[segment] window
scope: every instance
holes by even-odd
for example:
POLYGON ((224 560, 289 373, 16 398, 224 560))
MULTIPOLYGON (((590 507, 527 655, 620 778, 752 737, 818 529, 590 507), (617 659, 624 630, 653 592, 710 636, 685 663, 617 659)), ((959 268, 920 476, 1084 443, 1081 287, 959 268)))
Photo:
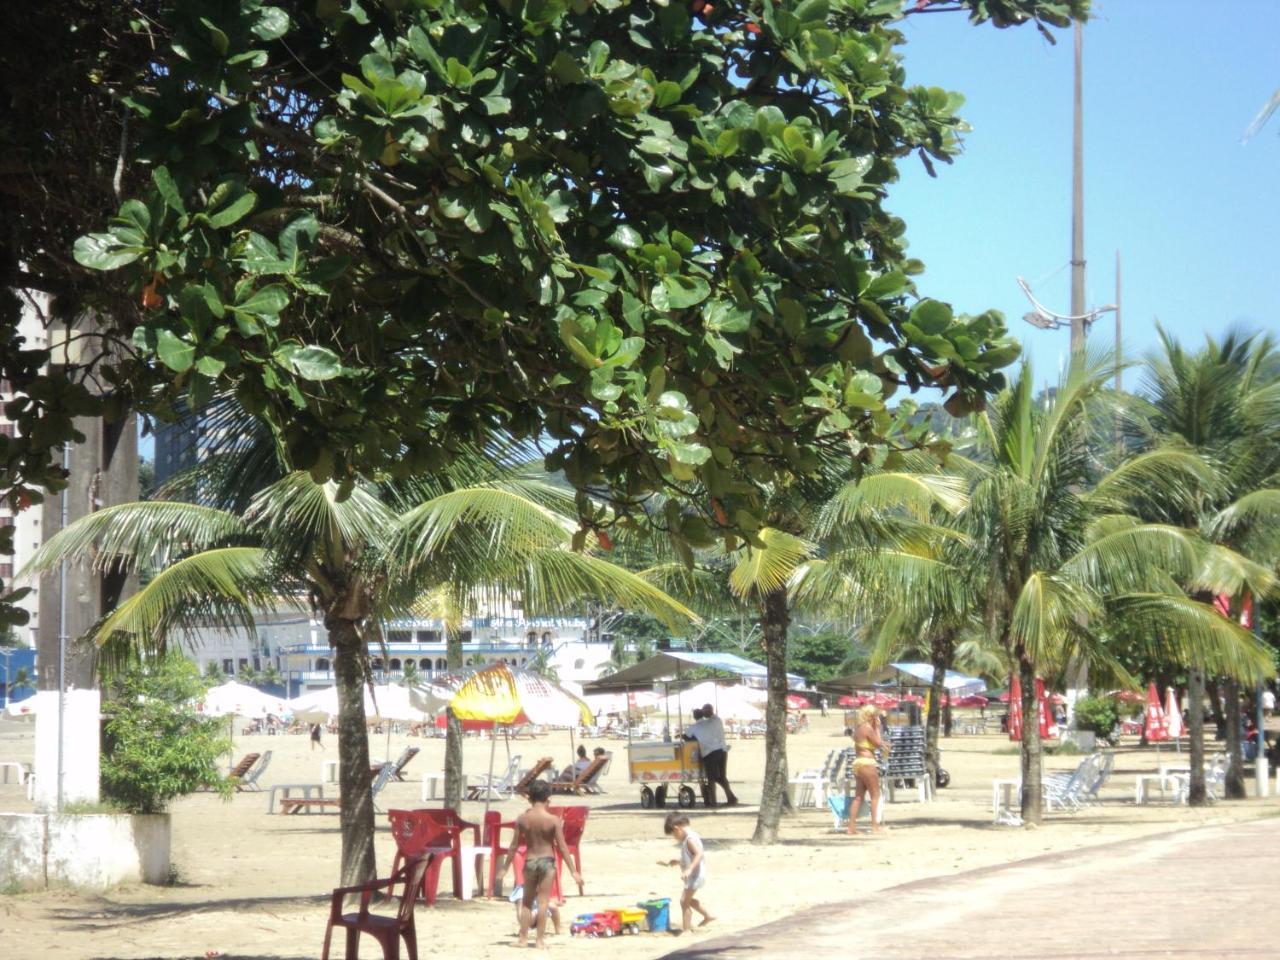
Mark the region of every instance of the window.
POLYGON ((401 661, 393 657, 389 662, 389 669, 393 671, 397 671, 401 670, 402 666, 401 661))
POLYGON ((441 636, 440 631, 427 629, 429 630, 420 630, 417 635, 419 642, 435 643, 441 641, 441 636))
POLYGON ((255 671, 259 671, 262 669, 261 665, 261 661, 259 657, 255 656, 253 659, 253 668, 255 671))
POLYGON ((248 669, 248 658, 238 658, 238 671, 244 671, 248 669))
POLYGON ((330 663, 328 659, 322 657, 315 660, 315 671, 328 671, 330 668, 330 663))
POLYGON ((224 675, 230 675, 234 673, 234 669, 233 660, 229 658, 222 660, 222 671, 224 675))
POLYGON ((473 638, 473 630, 463 630, 460 634, 461 642, 466 643, 472 642, 473 638))
POLYGON ((437 658, 436 663, 436 669, 442 671, 447 670, 447 660, 443 658, 437 658))
POLYGON ((374 658, 371 663, 371 668, 375 670, 380 670, 384 669, 383 664, 383 660, 380 658, 374 658))
POLYGON ((427 670, 432 670, 432 662, 431 658, 422 658, 419 662, 420 669, 427 670))
POLYGON ((408 643, 413 642, 413 632, 404 630, 393 630, 387 632, 387 641, 393 643, 408 643))

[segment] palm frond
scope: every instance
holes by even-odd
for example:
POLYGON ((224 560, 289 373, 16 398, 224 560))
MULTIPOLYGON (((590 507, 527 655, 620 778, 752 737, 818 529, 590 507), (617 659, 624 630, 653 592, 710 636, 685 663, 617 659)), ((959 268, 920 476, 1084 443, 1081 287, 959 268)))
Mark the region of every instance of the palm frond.
POLYGON ((1021 645, 1033 659, 1039 662, 1051 662, 1062 658, 1066 639, 1072 636, 1082 623, 1100 615, 1102 609, 1094 596, 1068 579, 1034 571, 1025 581, 1013 608, 1010 623, 1010 638, 1013 643, 1021 645))
POLYGON ((1143 523, 1128 515, 1107 515, 1094 521, 1087 532, 1087 544, 1063 565, 1063 572, 1101 595, 1151 589, 1154 577, 1161 581, 1171 576, 1179 582, 1189 582, 1200 566, 1200 551, 1192 535, 1180 528, 1162 524, 1143 523))
POLYGON ((1259 527, 1275 530, 1280 529, 1280 489, 1260 489, 1244 494, 1210 519, 1206 527, 1206 532, 1211 539, 1220 541, 1259 527))
POLYGON ((24 568, 21 575, 37 576, 53 569, 62 561, 87 563, 95 570, 114 568, 135 571, 142 568, 164 566, 178 556, 245 537, 248 533, 246 525, 235 515, 207 507, 173 501, 142 501, 108 507, 80 518, 44 542, 24 568))
POLYGON ((1178 590, 1167 593, 1144 593, 1124 595, 1110 602, 1109 606, 1119 622, 1123 623, 1136 650, 1155 659, 1204 668, 1208 673, 1226 675, 1251 684, 1274 677, 1276 672, 1272 651, 1249 632, 1221 615, 1213 606, 1193 600, 1178 590))
POLYGON ((491 551, 518 552, 569 543, 576 525, 569 518, 513 490, 498 486, 478 486, 452 491, 421 504, 402 515, 397 522, 392 549, 412 568, 426 561, 457 538, 465 548, 465 552, 481 559, 491 551))
POLYGON ((255 547, 229 547, 211 549, 177 561, 158 574, 135 594, 123 601, 92 630, 92 637, 100 646, 122 636, 141 652, 149 654, 163 652, 172 631, 190 631, 199 626, 211 625, 230 630, 244 629, 252 635, 254 627, 254 610, 300 605, 290 592, 274 590, 267 575, 271 558, 265 550, 255 547))
POLYGON ((1085 495, 1086 499, 1101 509, 1114 510, 1121 509, 1143 499, 1157 499, 1170 506, 1180 509, 1192 505, 1203 491, 1215 488, 1219 482, 1218 474, 1204 459, 1188 448, 1168 445, 1130 457, 1097 481, 1093 489, 1085 495))
POLYGON ((311 556, 319 552, 335 567, 343 566, 349 554, 357 554, 368 545, 385 543, 394 528, 395 515, 361 484, 357 484, 345 499, 339 499, 340 489, 334 482, 317 483, 307 471, 295 471, 258 493, 245 514, 252 528, 260 531, 269 546, 282 556, 311 556))
POLYGON ((1201 563, 1190 585, 1191 589, 1205 591, 1217 595, 1237 596, 1247 589, 1260 596, 1268 596, 1276 589, 1277 581, 1275 573, 1267 567, 1230 548, 1215 544, 1205 544, 1201 552, 1201 563))
POLYGON ((594 599, 647 613, 674 630, 701 622, 698 615, 639 575, 599 558, 560 548, 547 547, 531 550, 522 558, 525 610, 555 612, 571 608, 585 599, 594 599))
POLYGON ((745 599, 765 594, 787 586, 799 566, 812 551, 811 546, 799 537, 774 528, 764 528, 759 533, 759 539, 764 546, 748 546, 730 573, 730 587, 734 594, 745 599))
POLYGON ((939 473, 925 473, 885 472, 868 474, 858 481, 844 485, 823 507, 816 525, 817 536, 823 537, 841 525, 863 522, 867 516, 890 511, 902 511, 918 519, 926 519, 936 506, 951 514, 957 513, 966 505, 965 482, 961 476, 939 473))

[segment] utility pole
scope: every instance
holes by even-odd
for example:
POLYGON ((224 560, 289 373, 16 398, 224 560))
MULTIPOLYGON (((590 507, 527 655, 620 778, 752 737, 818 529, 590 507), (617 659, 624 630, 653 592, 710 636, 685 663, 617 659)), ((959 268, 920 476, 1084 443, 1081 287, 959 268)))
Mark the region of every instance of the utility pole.
POLYGON ((1116 396, 1116 453, 1118 458, 1123 455, 1123 428, 1120 401, 1122 390, 1122 294, 1121 271, 1121 254, 1117 249, 1115 265, 1115 333, 1114 356, 1114 388, 1116 396))
POLYGON ((1072 196, 1071 313, 1071 350, 1073 354, 1084 351, 1088 321, 1086 314, 1085 293, 1084 215, 1083 200, 1083 135, 1082 66, 1083 24, 1078 19, 1074 24, 1074 91, 1073 116, 1072 196))

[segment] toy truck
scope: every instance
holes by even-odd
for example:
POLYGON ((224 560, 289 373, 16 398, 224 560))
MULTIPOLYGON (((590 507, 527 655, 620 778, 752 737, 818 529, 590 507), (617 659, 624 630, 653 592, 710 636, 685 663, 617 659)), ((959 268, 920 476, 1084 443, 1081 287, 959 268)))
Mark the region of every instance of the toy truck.
POLYGON ((602 911, 597 913, 579 915, 570 928, 571 935, 593 938, 600 937, 612 937, 622 933, 622 923, 620 911, 602 911))

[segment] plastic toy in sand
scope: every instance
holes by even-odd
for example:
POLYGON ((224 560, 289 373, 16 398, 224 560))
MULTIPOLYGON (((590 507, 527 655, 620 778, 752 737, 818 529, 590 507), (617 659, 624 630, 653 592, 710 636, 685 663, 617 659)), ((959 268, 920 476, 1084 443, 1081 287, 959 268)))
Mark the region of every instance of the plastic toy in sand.
POLYGON ((602 937, 607 938, 624 934, 633 935, 644 931, 647 913, 644 909, 623 908, 618 910, 610 910, 578 915, 569 930, 572 935, 590 938, 602 937))

